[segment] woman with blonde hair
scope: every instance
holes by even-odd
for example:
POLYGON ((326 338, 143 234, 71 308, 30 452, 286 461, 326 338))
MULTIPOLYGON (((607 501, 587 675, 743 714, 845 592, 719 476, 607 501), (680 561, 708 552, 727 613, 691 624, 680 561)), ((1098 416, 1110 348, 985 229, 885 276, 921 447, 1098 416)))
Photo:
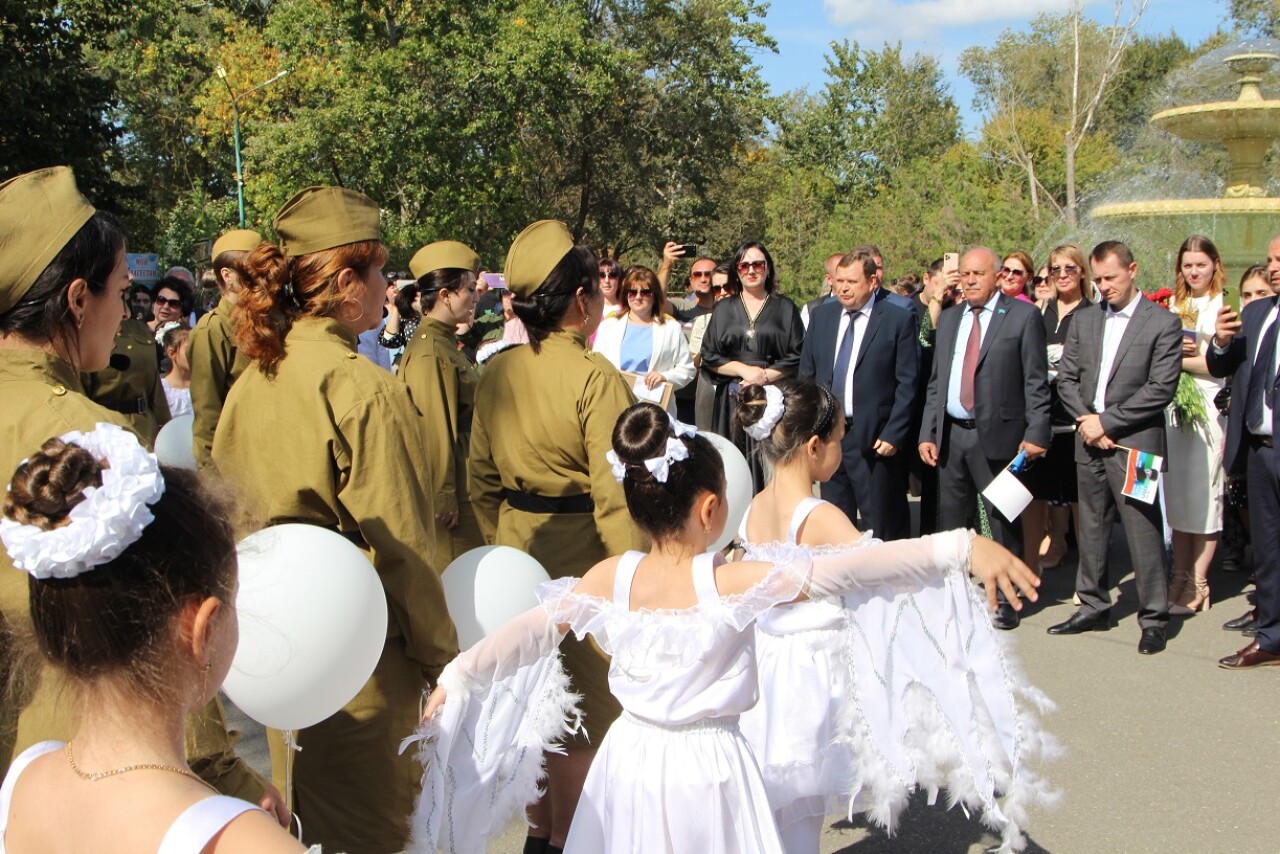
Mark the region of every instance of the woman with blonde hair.
MULTIPOLYGON (((624 302, 621 314, 602 320, 596 332, 593 348, 621 370, 641 375, 646 390, 658 390, 663 383, 670 383, 673 391, 683 388, 693 379, 695 370, 687 342, 680 324, 667 313, 669 305, 654 271, 646 267, 631 267, 625 275, 620 290, 624 302)), ((667 407, 674 414, 676 401, 672 394, 667 407)))
POLYGON ((399 755, 399 742, 414 726, 422 693, 457 650, 456 636, 446 608, 439 573, 444 568, 434 536, 430 471, 406 477, 406 462, 421 466, 430 458, 420 418, 404 384, 357 353, 358 335, 379 324, 386 293, 378 206, 364 195, 341 188, 313 187, 296 194, 279 212, 274 223, 281 245, 263 243, 248 256, 249 277, 233 310, 238 346, 250 363, 231 389, 215 434, 212 457, 217 468, 239 490, 245 511, 264 524, 305 523, 337 531, 367 552, 382 581, 390 613, 384 651, 369 681, 339 713, 297 733, 298 752, 285 751, 278 733, 273 745, 273 770, 279 780, 291 760, 294 806, 309 837, 329 850, 378 854, 403 850, 420 775, 411 757, 399 755))
POLYGON ((1213 401, 1226 381, 1209 375, 1205 355, 1224 301, 1225 276, 1218 251, 1210 239, 1195 234, 1184 241, 1177 254, 1173 309, 1183 321, 1183 378, 1167 419, 1168 471, 1162 476, 1167 522, 1173 533, 1173 581, 1170 588, 1170 614, 1186 616, 1211 607, 1208 574, 1223 524, 1223 456, 1224 422, 1213 401))
POLYGON ((1042 571, 1060 566, 1067 552, 1066 535, 1071 518, 1078 520, 1079 510, 1075 456, 1075 422, 1057 394, 1057 368, 1070 325, 1077 309, 1091 304, 1088 296, 1089 266, 1082 250, 1076 244, 1061 244, 1051 251, 1047 265, 1054 294, 1042 308, 1049 370, 1052 441, 1046 456, 1035 463, 1028 472, 1028 486, 1034 498, 1022 515, 1025 563, 1042 571))

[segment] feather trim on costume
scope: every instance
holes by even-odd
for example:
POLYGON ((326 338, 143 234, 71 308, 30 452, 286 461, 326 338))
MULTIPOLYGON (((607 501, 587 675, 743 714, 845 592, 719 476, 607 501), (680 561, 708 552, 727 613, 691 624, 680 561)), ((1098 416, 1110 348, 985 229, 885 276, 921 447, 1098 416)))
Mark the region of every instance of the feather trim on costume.
POLYGON ((483 694, 469 695, 453 686, 445 685, 448 700, 436 718, 421 725, 413 738, 405 740, 402 750, 414 741, 421 743, 417 755, 424 768, 422 793, 412 815, 410 852, 462 854, 485 850, 487 838, 500 832, 542 794, 541 785, 545 777, 544 753, 564 751, 559 742, 581 729, 580 696, 574 693, 557 651, 498 682, 483 694))
POLYGON ((847 595, 849 694, 841 712, 835 743, 847 745, 853 759, 848 815, 865 810, 869 819, 892 835, 896 819, 915 790, 925 790, 931 805, 945 788, 947 806, 978 811, 985 825, 1002 834, 1001 853, 1022 850, 1031 806, 1054 807, 1059 797, 1030 766, 1062 755, 1057 741, 1043 729, 1038 716, 1054 710, 1047 696, 1028 684, 1005 640, 991 627, 985 600, 962 571, 949 572, 942 589, 927 589, 905 594, 889 590, 847 595))

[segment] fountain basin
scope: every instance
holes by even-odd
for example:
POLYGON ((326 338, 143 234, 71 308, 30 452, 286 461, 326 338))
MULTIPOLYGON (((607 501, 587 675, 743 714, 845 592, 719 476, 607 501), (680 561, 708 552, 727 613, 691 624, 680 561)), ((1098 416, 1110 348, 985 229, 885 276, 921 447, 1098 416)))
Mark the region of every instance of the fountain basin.
POLYGON ((1280 134, 1280 100, 1260 100, 1256 101, 1235 101, 1200 104, 1169 109, 1156 114, 1151 119, 1152 123, 1183 139, 1199 142, 1215 142, 1232 139, 1261 139, 1268 143, 1280 134))

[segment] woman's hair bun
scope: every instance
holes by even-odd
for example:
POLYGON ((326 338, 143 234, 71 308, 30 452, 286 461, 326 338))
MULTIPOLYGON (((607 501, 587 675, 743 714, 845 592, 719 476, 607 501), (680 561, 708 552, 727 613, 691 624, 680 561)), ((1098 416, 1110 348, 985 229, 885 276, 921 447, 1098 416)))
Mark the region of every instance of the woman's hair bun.
POLYGON ((71 510, 84 499, 84 489, 102 485, 102 465, 87 449, 54 437, 47 441, 36 454, 20 465, 14 474, 3 504, 3 512, 6 517, 16 522, 50 530, 67 522, 71 510))

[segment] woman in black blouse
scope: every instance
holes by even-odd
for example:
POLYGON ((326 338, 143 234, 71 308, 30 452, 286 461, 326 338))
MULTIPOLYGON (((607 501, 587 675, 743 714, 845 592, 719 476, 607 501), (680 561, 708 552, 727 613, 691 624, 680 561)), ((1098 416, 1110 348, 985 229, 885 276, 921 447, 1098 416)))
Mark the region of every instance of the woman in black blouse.
POLYGON ((732 440, 746 455, 751 466, 756 491, 762 488, 765 481, 754 441, 733 425, 732 414, 736 404, 738 390, 745 385, 771 383, 782 377, 793 375, 798 367, 804 332, 799 311, 791 300, 777 293, 777 279, 771 256, 762 244, 750 240, 737 248, 730 269, 730 283, 738 290, 737 297, 725 299, 716 304, 702 342, 701 357, 701 380, 714 388, 712 430, 732 440))
POLYGON ((1048 269, 1055 295, 1044 304, 1043 315, 1048 357, 1051 403, 1052 442, 1046 455, 1029 470, 1027 485, 1034 499, 1022 515, 1024 539, 1024 561, 1043 570, 1059 566, 1067 552, 1066 536, 1069 514, 1078 519, 1078 493, 1074 458, 1075 444, 1075 421, 1060 400, 1056 387, 1057 367, 1071 322, 1077 310, 1090 304, 1086 294, 1090 271, 1083 251, 1075 244, 1063 244, 1053 249, 1049 256, 1048 269))

